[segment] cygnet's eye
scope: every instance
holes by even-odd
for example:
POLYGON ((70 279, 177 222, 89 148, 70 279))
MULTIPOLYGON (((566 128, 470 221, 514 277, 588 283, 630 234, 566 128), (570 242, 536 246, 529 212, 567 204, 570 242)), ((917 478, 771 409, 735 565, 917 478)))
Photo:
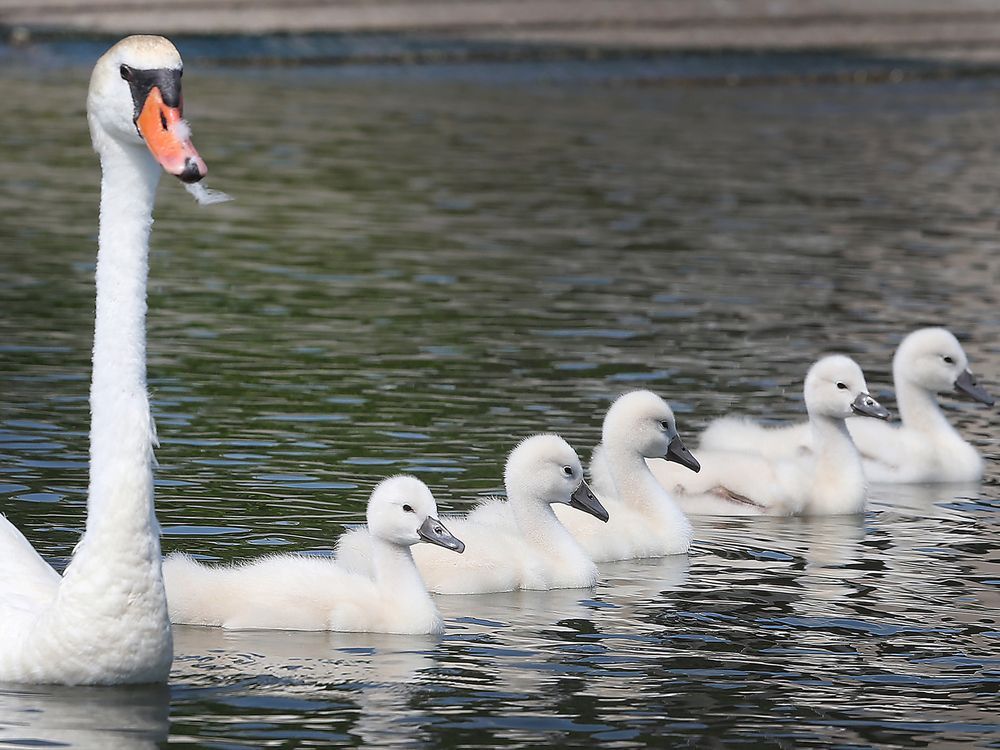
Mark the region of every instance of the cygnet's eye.
POLYGON ((836 384, 838 389, 845 390, 847 389, 847 385, 843 382, 839 382, 836 384))
POLYGON ((564 466, 563 469, 563 473, 568 477, 572 477, 573 475, 573 471, 572 467, 568 466, 564 466))
POLYGON ((670 424, 669 422, 665 420, 666 421, 661 421, 660 424, 661 428, 665 431, 669 431, 670 429, 670 424))
POLYGON ((134 72, 128 65, 122 64, 120 67, 120 74, 122 79, 130 82, 134 80, 134 72))
POLYGON ((414 510, 412 506, 408 504, 403 504, 402 509, 406 512, 410 513, 414 512, 414 510))
POLYGON ((944 362, 950 365, 950 364, 954 364, 955 360, 950 356, 944 356, 943 358, 944 362))

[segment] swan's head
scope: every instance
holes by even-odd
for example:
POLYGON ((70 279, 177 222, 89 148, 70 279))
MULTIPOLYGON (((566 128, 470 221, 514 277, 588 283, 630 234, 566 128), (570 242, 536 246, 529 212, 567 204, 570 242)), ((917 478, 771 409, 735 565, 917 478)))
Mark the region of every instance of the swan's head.
POLYGON ((522 498, 550 504, 562 503, 583 511, 605 522, 610 518, 607 512, 585 482, 583 469, 577 454, 567 442, 557 435, 545 434, 528 437, 511 451, 506 464, 504 477, 508 498, 522 498))
POLYGON ((95 149, 102 153, 109 139, 120 144, 147 148, 164 170, 187 183, 197 182, 207 174, 207 167, 192 144, 189 127, 182 117, 181 79, 183 66, 179 53, 171 42, 163 37, 140 35, 125 38, 110 49, 98 60, 92 73, 87 102, 88 117, 95 149))
POLYGON ((884 419, 889 418, 889 412, 876 401, 869 393, 865 378, 859 365, 848 357, 841 355, 833 355, 822 358, 811 367, 806 377, 804 392, 807 411, 812 414, 842 419, 853 415, 868 416, 884 419))
POLYGON ((420 542, 432 543, 460 553, 465 549, 465 544, 452 535, 437 518, 436 502, 428 487, 421 481, 412 476, 400 475, 383 480, 372 492, 367 509, 367 521, 370 532, 373 536, 399 546, 411 546, 420 542))
POLYGON ((662 398, 647 390, 641 390, 622 395, 612 404, 605 416, 602 431, 602 441, 607 446, 630 451, 644 458, 664 458, 678 463, 696 472, 700 470, 700 464, 685 446, 677 431, 674 414, 669 406, 662 398))
POLYGON ((995 403, 988 392, 978 385, 968 366, 968 359, 961 345, 952 333, 945 329, 936 327, 920 329, 908 335, 898 347, 893 362, 894 375, 896 379, 912 383, 934 393, 954 391, 991 406, 995 403))

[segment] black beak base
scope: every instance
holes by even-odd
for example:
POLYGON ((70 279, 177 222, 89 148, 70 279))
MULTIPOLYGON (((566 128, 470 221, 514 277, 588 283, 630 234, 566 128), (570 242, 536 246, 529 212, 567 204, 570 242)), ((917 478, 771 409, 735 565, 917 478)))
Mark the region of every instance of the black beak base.
POLYGON ((433 544, 461 553, 465 551, 465 544, 460 540, 451 534, 443 524, 437 519, 433 517, 427 517, 417 530, 419 537, 424 541, 433 544))
POLYGON ((597 518, 603 522, 609 521, 609 515, 607 511, 590 489, 586 482, 582 481, 578 488, 572 493, 569 504, 572 507, 587 513, 597 518))
POLYGON ((672 461, 678 463, 694 472, 699 472, 701 467, 699 462, 686 447, 679 436, 675 436, 669 443, 667 451, 664 457, 667 461, 672 461))
POLYGON ((970 370, 966 370, 955 380, 954 387, 956 391, 988 406, 993 406, 995 402, 988 392, 978 385, 970 370))
POLYGON ((880 419, 888 419, 891 413, 886 409, 875 399, 869 394, 862 392, 854 400, 851 405, 852 411, 856 414, 862 416, 872 417, 880 419))

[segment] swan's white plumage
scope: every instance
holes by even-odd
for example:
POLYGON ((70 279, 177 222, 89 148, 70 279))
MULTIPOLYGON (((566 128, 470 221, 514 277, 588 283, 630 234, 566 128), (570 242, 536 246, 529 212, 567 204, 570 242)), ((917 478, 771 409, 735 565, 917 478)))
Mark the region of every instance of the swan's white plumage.
MULTIPOLYGON (((414 559, 429 589, 438 593, 461 594, 507 591, 519 589, 541 589, 589 587, 597 581, 597 568, 587 554, 559 522, 552 510, 551 504, 568 502, 571 494, 583 479, 583 471, 576 453, 564 440, 554 435, 538 435, 525 440, 512 451, 506 464, 505 481, 508 501, 487 500, 465 516, 445 516, 449 528, 467 544, 462 556, 449 555, 443 550, 425 545, 414 551, 414 559), (570 467, 571 475, 563 474, 564 467, 570 467)), ((368 531, 362 528, 345 533, 337 544, 337 559, 353 570, 369 570, 371 563, 368 548, 368 531)))
POLYGON ((649 391, 636 391, 621 396, 610 406, 603 423, 601 444, 595 449, 590 468, 593 488, 611 517, 606 524, 593 517, 562 506, 555 506, 557 516, 595 562, 662 556, 687 553, 692 537, 692 527, 685 515, 651 473, 644 459, 663 457, 676 433, 675 419, 672 410, 660 397, 649 391))
MULTIPOLYGON (((911 333, 900 343, 893 360, 893 373, 901 424, 893 424, 862 418, 848 419, 848 429, 862 457, 865 474, 871 482, 882 483, 966 482, 979 480, 982 476, 983 462, 977 450, 965 440, 948 421, 938 405, 936 394, 954 392, 958 377, 968 369, 967 354, 952 333, 942 328, 924 328, 911 333)), ((702 447, 715 450, 750 450, 773 458, 786 457, 811 450, 812 436, 807 423, 783 427, 765 427, 748 419, 729 417, 712 423, 700 438, 702 447)))
POLYGON ((684 511, 691 514, 728 515, 825 515, 858 513, 864 509, 867 493, 866 482, 859 455, 847 431, 845 420, 852 412, 851 404, 859 395, 868 393, 861 367, 847 357, 835 355, 820 359, 810 370, 805 383, 805 397, 815 451, 799 452, 776 458, 746 451, 698 449, 698 457, 703 469, 697 474, 660 460, 650 462, 650 467, 660 483, 672 492, 684 511))
MULTIPOLYGON (((416 634, 441 632, 444 624, 414 565, 410 548, 421 540, 417 530, 426 519, 436 517, 436 505, 428 487, 414 477, 400 476, 384 480, 373 492, 368 505, 368 520, 374 534, 366 539, 372 560, 371 573, 353 572, 334 559, 297 555, 277 555, 238 565, 205 566, 184 555, 172 555, 163 563, 172 622, 238 629, 328 630, 336 631, 416 634)), ((453 550, 446 554, 459 557, 453 550)))
POLYGON ((124 39, 103 55, 94 68, 88 93, 87 112, 94 147, 100 158, 102 171, 96 312, 91 391, 90 473, 86 530, 62 578, 55 574, 5 518, 0 524, 0 676, 0 682, 99 684, 159 682, 166 679, 172 659, 172 639, 162 579, 158 527, 154 513, 152 475, 154 430, 146 391, 145 326, 148 241, 160 168, 135 130, 131 90, 119 73, 122 63, 138 69, 179 68, 182 61, 171 43, 161 37, 140 36, 124 39))

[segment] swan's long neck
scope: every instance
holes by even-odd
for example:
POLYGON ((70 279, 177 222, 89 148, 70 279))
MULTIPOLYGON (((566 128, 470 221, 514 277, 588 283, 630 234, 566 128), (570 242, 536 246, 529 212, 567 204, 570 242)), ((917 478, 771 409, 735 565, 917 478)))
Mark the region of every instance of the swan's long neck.
POLYGON ((153 508, 152 427, 146 390, 145 329, 147 258, 153 199, 159 173, 147 153, 95 138, 101 158, 102 178, 98 263, 96 275, 97 297, 91 400, 90 476, 86 530, 60 583, 57 598, 36 632, 44 647, 63 654, 64 668, 77 670, 91 680, 118 682, 156 682, 166 680, 172 657, 172 637, 164 587, 158 528, 153 508))
POLYGON ((107 137, 97 140, 102 170, 98 259, 96 271, 96 314, 91 392, 90 468, 86 532, 65 574, 70 591, 76 582, 106 575, 113 568, 136 589, 161 589, 159 531, 153 508, 152 442, 155 438, 146 389, 146 353, 145 320, 149 237, 152 221, 152 208, 160 170, 145 150, 122 145, 107 137))
POLYGON ((110 541, 150 532, 156 524, 153 509, 152 444, 155 439, 146 386, 146 344, 145 323, 149 241, 153 204, 160 170, 145 151, 109 142, 101 151, 102 177, 100 211, 99 246, 96 273, 96 315, 91 392, 90 472, 87 533, 91 540, 97 535, 110 541))
POLYGON ((905 427, 917 430, 925 433, 948 432, 954 432, 941 410, 935 394, 923 387, 911 382, 897 374, 895 378, 897 403, 901 419, 905 427))

